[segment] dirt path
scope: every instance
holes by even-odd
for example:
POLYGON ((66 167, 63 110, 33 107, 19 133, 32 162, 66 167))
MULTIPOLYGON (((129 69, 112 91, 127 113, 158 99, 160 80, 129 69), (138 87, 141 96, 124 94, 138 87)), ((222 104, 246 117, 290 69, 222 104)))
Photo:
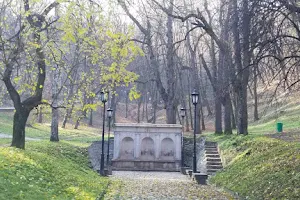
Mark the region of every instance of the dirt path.
POLYGON ((220 191, 215 188, 211 186, 201 185, 196 184, 186 176, 179 173, 173 172, 127 172, 115 171, 110 178, 112 182, 104 198, 105 199, 157 199, 161 200, 172 199, 180 200, 191 199, 223 200, 230 199, 235 199, 227 193, 220 191))
POLYGON ((295 130, 293 131, 292 131, 280 133, 272 134, 268 136, 273 138, 277 139, 282 140, 289 142, 300 142, 300 132, 299 130, 295 130))
MULTIPOLYGON (((30 141, 39 141, 42 139, 35 138, 25 137, 25 140, 30 141)), ((0 133, 0 138, 12 138, 12 136, 7 134, 0 133)))

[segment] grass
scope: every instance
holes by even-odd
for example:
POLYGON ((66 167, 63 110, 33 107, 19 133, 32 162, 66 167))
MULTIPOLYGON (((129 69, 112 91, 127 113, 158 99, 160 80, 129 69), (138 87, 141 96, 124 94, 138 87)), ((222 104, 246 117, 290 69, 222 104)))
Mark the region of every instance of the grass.
POLYGON ((213 141, 217 141, 221 150, 221 156, 225 169, 210 179, 210 182, 214 184, 228 189, 247 199, 298 199, 300 195, 300 189, 299 185, 300 181, 300 143, 282 141, 258 134, 251 134, 247 136, 227 135, 221 135, 207 134, 207 140, 213 141))
POLYGON ((233 135, 217 135, 209 133, 204 134, 208 141, 214 141, 218 142, 223 164, 225 168, 214 176, 209 179, 210 183, 230 190, 237 194, 241 197, 247 199, 299 199, 300 195, 300 145, 299 141, 300 135, 299 131, 300 125, 300 107, 298 103, 290 102, 280 106, 277 110, 270 112, 260 120, 249 125, 249 135, 245 136, 233 135), (276 133, 276 126, 277 122, 282 122, 284 126, 284 133, 276 133), (277 138, 286 139, 291 139, 288 141, 275 139, 277 138))
POLYGON ((256 122, 250 124, 249 128, 249 132, 252 134, 263 134, 272 133, 276 132, 276 126, 277 122, 279 122, 283 123, 284 127, 284 131, 288 131, 292 130, 297 129, 300 127, 300 108, 299 104, 294 102, 290 102, 283 105, 279 107, 276 111, 270 112, 266 115, 260 120, 256 122))
POLYGON ((62 142, 56 143, 44 141, 32 142, 27 142, 27 146, 26 150, 20 150, 10 147, 0 147, 0 199, 26 199, 30 200, 39 199, 95 199, 102 193, 104 194, 109 183, 108 179, 101 177, 89 168, 87 149, 72 143, 73 142, 62 142))
MULTIPOLYGON (((101 136, 101 130, 97 128, 85 126, 80 126, 79 129, 74 129, 72 125, 68 125, 66 126, 68 127, 64 128, 59 127, 59 138, 62 140, 70 140, 74 141, 90 143, 90 142, 98 140, 101 136)), ((26 127, 26 137, 44 139, 48 140, 50 136, 50 132, 51 126, 49 123, 42 123, 44 124, 35 123, 31 122, 31 125, 26 127)), ((12 135, 13 119, 13 113, 0 113, 0 133, 4 133, 10 135, 12 135)))
POLYGON ((0 147, 3 146, 7 146, 11 144, 11 139, 7 138, 1 138, 0 141, 0 147))
MULTIPOLYGON (((11 139, 4 138, 0 138, 0 200, 13 199, 37 200, 42 199, 77 199, 81 200, 102 198, 111 182, 107 178, 101 177, 89 167, 87 148, 92 142, 100 139, 100 135, 101 130, 93 127, 80 126, 79 131, 70 126, 65 129, 59 128, 59 134, 60 142, 49 142, 50 124, 39 124, 31 122, 31 126, 26 127, 26 137, 37 138, 42 139, 39 141, 26 141, 26 150, 21 150, 10 147, 11 139)), ((13 113, 0 113, 0 133, 12 135, 13 113)))

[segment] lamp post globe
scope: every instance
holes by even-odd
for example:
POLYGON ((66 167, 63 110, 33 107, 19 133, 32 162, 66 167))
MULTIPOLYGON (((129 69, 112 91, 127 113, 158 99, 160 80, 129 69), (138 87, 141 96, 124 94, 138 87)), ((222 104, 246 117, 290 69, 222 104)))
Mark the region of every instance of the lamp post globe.
POLYGON ((198 104, 199 96, 199 94, 195 89, 191 95, 192 97, 192 102, 194 105, 198 104))
POLYGON ((183 106, 181 109, 180 107, 180 115, 183 119, 185 116, 186 110, 183 106))
POLYGON ((107 153, 107 164, 109 167, 110 163, 109 157, 110 143, 110 125, 113 112, 113 109, 109 108, 107 110, 108 118, 109 122, 108 120, 108 138, 107 153))
POLYGON ((197 168, 196 153, 196 135, 197 119, 197 106, 199 98, 199 94, 195 89, 191 95, 192 97, 192 102, 195 107, 194 110, 194 139, 193 144, 194 142, 193 149, 193 173, 196 173, 197 172, 197 168))

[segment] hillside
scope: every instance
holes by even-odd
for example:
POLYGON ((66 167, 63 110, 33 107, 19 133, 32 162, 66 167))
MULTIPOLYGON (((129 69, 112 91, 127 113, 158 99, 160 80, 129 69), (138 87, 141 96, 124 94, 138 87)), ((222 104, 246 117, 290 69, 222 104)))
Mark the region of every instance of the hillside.
MULTIPOLYGON (((224 166, 224 170, 209 179, 209 183, 226 189, 240 196, 249 199, 297 199, 300 195, 300 189, 297 185, 300 181, 300 136, 299 132, 300 124, 300 107, 297 103, 297 94, 293 96, 278 98, 277 103, 270 106, 267 102, 261 103, 260 114, 264 114, 259 121, 250 123, 248 136, 226 135, 216 135, 209 130, 203 133, 207 140, 218 142, 224 166), (282 122, 284 126, 284 133, 276 133, 276 122, 282 122)), ((99 124, 95 127, 80 126, 79 130, 75 130, 71 124, 65 129, 59 129, 61 142, 57 143, 48 142, 50 123, 37 124, 32 117, 26 131, 26 136, 41 140, 39 141, 27 141, 25 151, 8 147, 11 139, 0 138, 1 171, 6 173, 1 175, 1 187, 2 195, 0 199, 7 196, 16 199, 55 198, 93 199, 105 192, 108 182, 99 176, 89 168, 86 152, 86 148, 92 141, 99 140, 101 130, 98 128, 99 124), (45 174, 45 178, 37 180, 31 184, 39 172, 45 174), (52 175, 54 171, 61 171, 59 179, 52 175), (98 180, 91 184, 90 179, 98 180), (74 181, 77 187, 72 187, 74 181), (59 163, 59 165, 54 165, 50 163, 59 163), (51 196, 58 193, 58 196, 51 196)), ((125 119, 125 104, 119 104, 117 115, 117 122, 136 122, 137 106, 133 103, 129 105, 129 114, 125 119)), ((0 133, 12 134, 12 114, 0 113, 0 133)), ((164 115, 164 109, 158 112, 158 123, 163 123, 164 115)), ((206 119, 207 126, 212 126, 214 120, 206 119)), ((100 112, 94 120, 101 121, 100 112)), ((191 133, 185 133, 188 138, 191 133)))
POLYGON ((276 103, 269 104, 265 103, 260 105, 260 110, 264 109, 264 115, 259 121, 250 123, 248 136, 226 135, 217 135, 209 133, 204 134, 208 140, 218 142, 224 167, 226 168, 210 179, 210 183, 229 190, 241 197, 247 199, 299 199, 300 193, 299 185, 300 181, 300 107, 297 102, 297 93, 289 96, 284 95, 278 98, 276 103), (276 128, 277 122, 282 122, 284 126, 284 133, 277 133, 276 128))

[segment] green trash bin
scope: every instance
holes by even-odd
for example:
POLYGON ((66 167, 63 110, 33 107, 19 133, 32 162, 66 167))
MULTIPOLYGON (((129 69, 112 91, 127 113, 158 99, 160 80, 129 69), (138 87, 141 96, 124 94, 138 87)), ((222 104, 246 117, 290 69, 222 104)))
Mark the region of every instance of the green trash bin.
POLYGON ((279 122, 277 124, 277 132, 279 132, 279 133, 283 132, 283 123, 279 122))

